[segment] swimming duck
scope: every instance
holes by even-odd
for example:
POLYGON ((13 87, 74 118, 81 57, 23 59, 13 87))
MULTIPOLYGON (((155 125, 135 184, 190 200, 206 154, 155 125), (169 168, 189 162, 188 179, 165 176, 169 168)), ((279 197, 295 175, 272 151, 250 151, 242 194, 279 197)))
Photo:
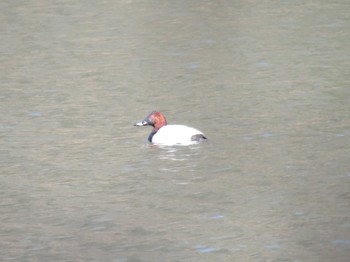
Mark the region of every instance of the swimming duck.
POLYGON ((204 141, 208 140, 207 139, 204 134, 200 131, 194 128, 183 125, 167 125, 167 121, 165 117, 161 112, 157 111, 152 111, 144 120, 139 122, 134 125, 137 126, 145 126, 149 125, 153 127, 153 129, 148 138, 149 142, 156 144, 171 145, 189 145, 204 141))

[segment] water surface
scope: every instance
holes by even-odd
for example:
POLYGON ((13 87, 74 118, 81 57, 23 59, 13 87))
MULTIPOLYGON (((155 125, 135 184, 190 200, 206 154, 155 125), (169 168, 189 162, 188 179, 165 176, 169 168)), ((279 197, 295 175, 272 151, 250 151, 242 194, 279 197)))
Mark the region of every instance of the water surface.
POLYGON ((25 2, 1 1, 0 30, 1 110, 0 261, 327 261, 347 261, 350 256, 349 183, 350 128, 349 115, 350 110, 349 5, 347 1, 165 1, 36 1, 25 2), (190 125, 204 132, 209 139, 208 143, 186 147, 159 147, 147 143, 150 128, 139 128, 132 126, 154 109, 162 110, 170 123, 190 125))

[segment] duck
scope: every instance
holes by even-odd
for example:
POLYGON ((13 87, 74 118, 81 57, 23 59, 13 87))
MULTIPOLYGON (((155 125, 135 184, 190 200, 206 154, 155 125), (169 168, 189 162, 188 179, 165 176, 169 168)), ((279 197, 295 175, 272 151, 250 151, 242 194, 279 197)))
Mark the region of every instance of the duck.
POLYGON ((141 121, 136 123, 135 126, 152 126, 153 128, 148 138, 148 141, 154 144, 167 145, 190 145, 200 143, 208 140, 206 136, 200 131, 194 128, 184 125, 168 125, 165 116, 161 112, 157 111, 152 111, 148 116, 141 121))

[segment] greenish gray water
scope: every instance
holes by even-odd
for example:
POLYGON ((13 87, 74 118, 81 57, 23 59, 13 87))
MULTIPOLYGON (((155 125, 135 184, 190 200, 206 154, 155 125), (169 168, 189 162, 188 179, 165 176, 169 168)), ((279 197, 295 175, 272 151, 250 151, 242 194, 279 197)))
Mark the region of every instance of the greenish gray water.
POLYGON ((1 149, 0 198, 0 261, 303 261, 347 261, 350 256, 349 182, 350 176, 350 73, 350 22, 349 1, 83 1, 1 1, 0 21, 1 116, 0 121, 1 149), (208 143, 187 147, 157 147, 147 143, 150 128, 135 128, 133 124, 154 109, 162 110, 170 123, 186 124, 202 130, 209 139, 208 143))

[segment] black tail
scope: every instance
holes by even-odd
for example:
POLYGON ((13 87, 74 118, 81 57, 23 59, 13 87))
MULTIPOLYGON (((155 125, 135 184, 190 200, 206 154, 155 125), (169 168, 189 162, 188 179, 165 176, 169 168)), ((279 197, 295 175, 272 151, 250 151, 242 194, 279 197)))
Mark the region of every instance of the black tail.
POLYGON ((209 140, 202 134, 196 134, 198 135, 193 135, 191 138, 192 142, 193 141, 203 142, 209 140))

